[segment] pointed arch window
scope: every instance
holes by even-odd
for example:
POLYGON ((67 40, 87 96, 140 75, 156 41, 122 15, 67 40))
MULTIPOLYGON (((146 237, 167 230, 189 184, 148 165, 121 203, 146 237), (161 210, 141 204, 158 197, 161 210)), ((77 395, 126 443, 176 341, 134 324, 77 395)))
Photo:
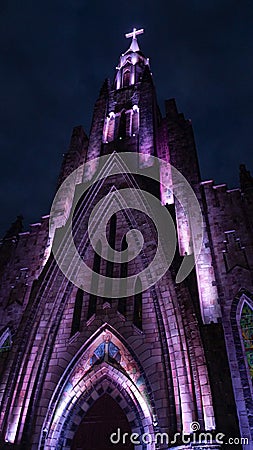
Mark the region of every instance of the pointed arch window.
POLYGON ((124 109, 121 113, 119 124, 119 129, 118 134, 120 139, 124 139, 126 136, 126 125, 127 123, 125 110, 124 109))
POLYGON ((126 136, 131 136, 132 120, 132 111, 130 110, 128 111, 126 111, 126 136))
POLYGON ((9 328, 10 327, 6 328, 0 337, 0 353, 3 353, 9 351, 11 347, 12 343, 12 339, 11 332, 9 328))
MULTIPOLYGON (((121 287, 122 293, 126 292, 127 286, 128 266, 128 262, 123 262, 121 265, 120 274, 120 278, 122 278, 121 287)), ((126 315, 126 313, 127 295, 123 297, 119 298, 118 305, 118 310, 122 315, 126 315)), ((128 247, 126 239, 126 235, 125 234, 122 240, 121 251, 128 251, 128 247)))
MULTIPOLYGON (((102 248, 101 243, 99 239, 96 246, 96 250, 94 255, 93 268, 93 272, 91 284, 93 292, 94 290, 95 292, 98 286, 98 278, 97 274, 101 273, 100 272, 101 260, 101 256, 100 256, 102 248)), ((87 317, 87 320, 95 314, 96 314, 97 302, 97 295, 95 294, 90 294, 89 301, 87 317)))
POLYGON ((73 315, 71 331, 71 336, 72 336, 78 332, 79 330, 80 332, 81 322, 81 318, 83 301, 83 297, 84 293, 82 289, 80 287, 77 292, 75 302, 73 315))
POLYGON ((120 112, 116 114, 115 117, 115 125, 114 134, 115 140, 119 135, 119 127, 121 114, 120 112))
POLYGON ((137 293, 134 296, 134 313, 133 322, 135 326, 142 330, 142 284, 140 279, 138 278, 137 277, 136 285, 136 289, 137 293))
POLYGON ((123 87, 126 87, 130 85, 130 70, 128 69, 124 71, 123 78, 123 87))
MULTIPOLYGON (((112 251, 109 247, 108 250, 108 259, 106 267, 106 274, 105 289, 106 295, 105 302, 111 303, 111 301, 109 297, 108 299, 108 295, 112 290, 112 283, 111 278, 113 278, 113 275, 114 263, 112 260, 113 258, 112 251)), ((115 250, 116 233, 117 225, 117 219, 116 214, 113 214, 110 220, 109 231, 109 237, 108 241, 111 248, 115 250)))
POLYGON ((247 302, 245 302, 242 309, 240 322, 241 330, 244 346, 250 374, 252 382, 253 382, 253 310, 247 302))

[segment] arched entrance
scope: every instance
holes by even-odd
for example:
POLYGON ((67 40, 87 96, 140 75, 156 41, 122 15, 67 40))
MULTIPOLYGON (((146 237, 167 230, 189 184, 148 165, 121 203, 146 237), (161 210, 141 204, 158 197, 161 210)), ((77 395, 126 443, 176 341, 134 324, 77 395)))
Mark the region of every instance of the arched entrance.
POLYGON ((49 409, 42 428, 39 446, 40 450, 84 450, 135 449, 129 438, 124 446, 121 438, 119 444, 114 443, 110 446, 103 446, 108 441, 104 423, 106 420, 108 429, 115 433, 119 427, 130 435, 136 433, 140 438, 138 448, 149 450, 154 450, 154 431, 153 418, 156 414, 151 403, 144 374, 139 364, 110 327, 106 323, 92 339, 86 349, 82 348, 68 367, 51 400, 49 409), (141 442, 141 436, 146 433, 151 436, 150 443, 141 442), (99 434, 95 425, 91 434, 92 422, 99 424, 99 434), (101 433, 101 442, 96 441, 101 433), (84 437, 84 434, 89 439, 87 444, 84 437))
POLYGON ((229 323, 225 322, 225 331, 227 341, 231 332, 233 335, 234 347, 230 346, 230 354, 229 356, 232 379, 240 429, 243 437, 251 442, 253 438, 253 422, 252 417, 247 413, 253 409, 252 395, 253 391, 251 372, 252 367, 251 360, 252 354, 248 355, 247 352, 252 350, 248 347, 252 344, 252 319, 251 312, 253 309, 253 298, 252 293, 243 288, 239 290, 232 303, 230 312, 229 323))
POLYGON ((105 394, 97 400, 89 410, 80 424, 76 432, 71 446, 71 450, 109 450, 113 449, 118 450, 124 449, 129 450, 134 450, 134 446, 130 441, 131 428, 126 416, 123 411, 113 398, 109 394, 105 394), (111 443, 110 436, 117 431, 117 435, 115 436, 114 443, 111 443), (124 433, 129 434, 124 444, 122 440, 124 433))

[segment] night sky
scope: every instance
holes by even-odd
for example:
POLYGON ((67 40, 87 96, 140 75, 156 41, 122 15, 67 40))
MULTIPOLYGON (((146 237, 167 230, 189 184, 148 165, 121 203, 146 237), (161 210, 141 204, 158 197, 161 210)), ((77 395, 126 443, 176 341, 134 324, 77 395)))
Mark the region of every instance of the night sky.
POLYGON ((99 1, 72 0, 56 1, 2 0, 0 4, 0 42, 1 56, 0 87, 0 137, 1 149, 0 180, 0 228, 1 236, 18 214, 24 214, 26 224, 39 221, 41 216, 49 213, 63 154, 67 149, 73 126, 82 124, 89 133, 93 107, 103 80, 107 77, 112 78, 120 54, 126 50, 131 41, 124 39, 124 34, 132 30, 133 26, 145 28, 145 34, 139 37, 140 48, 150 60, 160 106, 162 110, 164 99, 175 97, 179 110, 192 119, 203 179, 214 179, 217 184, 226 182, 230 188, 238 186, 239 163, 245 163, 253 172, 253 51, 253 2, 241 0, 187 0, 99 1))

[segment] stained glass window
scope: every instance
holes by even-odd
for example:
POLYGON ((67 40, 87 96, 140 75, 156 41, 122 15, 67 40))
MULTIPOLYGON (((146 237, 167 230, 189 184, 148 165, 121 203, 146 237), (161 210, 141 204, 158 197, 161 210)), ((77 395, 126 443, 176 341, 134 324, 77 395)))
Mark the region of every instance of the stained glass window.
POLYGON ((106 342, 101 343, 95 350, 91 358, 90 359, 90 364, 93 365, 107 359, 107 363, 109 357, 109 362, 114 362, 114 360, 118 363, 120 363, 121 357, 120 351, 119 349, 114 343, 104 341, 106 342))
POLYGON ((11 333, 8 327, 2 334, 0 337, 0 353, 6 352, 6 351, 10 350, 12 343, 11 333))
POLYGON ((242 332, 246 355, 252 380, 253 382, 253 311, 249 305, 249 304, 245 302, 245 303, 242 310, 240 323, 242 332))

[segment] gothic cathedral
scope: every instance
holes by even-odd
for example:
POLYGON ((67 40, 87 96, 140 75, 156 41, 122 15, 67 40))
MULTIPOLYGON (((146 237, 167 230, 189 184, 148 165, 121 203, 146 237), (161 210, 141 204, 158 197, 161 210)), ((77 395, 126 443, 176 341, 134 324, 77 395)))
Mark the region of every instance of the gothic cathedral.
POLYGON ((240 165, 240 188, 229 191, 225 185, 201 180, 191 122, 178 112, 174 98, 165 102, 165 117, 160 113, 148 58, 140 51, 137 36, 144 31, 134 29, 127 37, 131 46, 120 57, 113 82, 105 81, 95 104, 90 135, 86 135, 81 125, 74 128, 68 151, 64 156, 56 193, 50 213, 25 231, 22 227, 22 217, 18 217, 0 243, 0 449, 26 450, 191 449, 253 449, 253 179, 244 165, 240 165))

